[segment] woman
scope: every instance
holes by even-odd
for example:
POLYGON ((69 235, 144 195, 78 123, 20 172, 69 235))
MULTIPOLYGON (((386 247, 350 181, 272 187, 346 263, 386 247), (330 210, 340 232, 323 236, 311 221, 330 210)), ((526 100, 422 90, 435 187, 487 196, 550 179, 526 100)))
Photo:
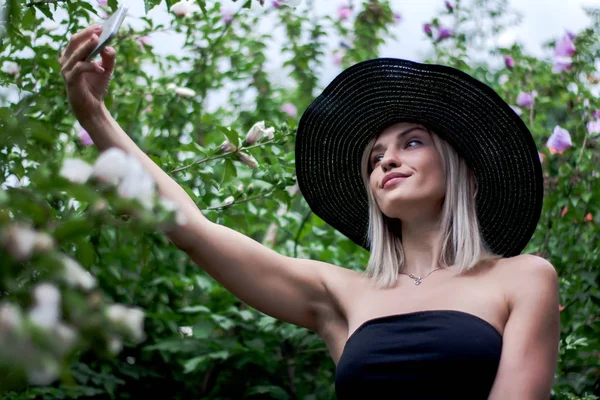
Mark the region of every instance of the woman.
POLYGON ((372 252, 365 274, 323 262, 285 257, 230 229, 208 221, 181 187, 146 156, 111 117, 103 103, 117 52, 108 46, 101 54, 101 65, 84 61, 98 41, 99 28, 93 26, 73 35, 60 61, 71 107, 100 150, 115 146, 135 156, 156 180, 160 194, 180 204, 188 222, 166 233, 172 241, 217 281, 245 303, 273 317, 317 332, 324 340, 336 365, 336 391, 339 399, 359 398, 536 400, 549 398, 558 355, 559 328, 557 275, 552 265, 540 257, 520 254, 535 230, 541 212, 543 184, 540 164, 533 139, 522 121, 489 87, 452 68, 393 59, 379 59, 362 62, 342 72, 308 108, 301 119, 296 142, 298 187, 315 213, 351 239, 372 252))

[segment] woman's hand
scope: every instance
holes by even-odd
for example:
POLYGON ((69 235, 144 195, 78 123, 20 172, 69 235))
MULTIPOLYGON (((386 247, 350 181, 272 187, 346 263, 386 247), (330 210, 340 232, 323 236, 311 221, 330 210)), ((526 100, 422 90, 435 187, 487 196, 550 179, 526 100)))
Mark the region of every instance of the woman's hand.
POLYGON ((108 87, 115 63, 116 53, 113 48, 107 47, 100 53, 102 61, 98 63, 85 61, 87 57, 98 44, 98 38, 102 30, 102 26, 91 26, 73 35, 59 61, 61 66, 61 73, 66 83, 68 100, 79 122, 93 118, 95 114, 100 113, 104 105, 104 98, 108 91, 108 87))

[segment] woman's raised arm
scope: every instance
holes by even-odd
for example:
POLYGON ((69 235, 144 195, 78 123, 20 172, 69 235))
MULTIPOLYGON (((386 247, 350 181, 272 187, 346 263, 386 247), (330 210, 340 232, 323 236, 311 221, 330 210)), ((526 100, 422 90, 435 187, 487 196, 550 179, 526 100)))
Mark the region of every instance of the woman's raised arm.
POLYGON ((254 308, 275 318, 319 332, 326 317, 336 310, 334 299, 328 287, 350 271, 322 262, 286 257, 242 234, 207 220, 188 194, 135 144, 112 117, 104 105, 104 99, 115 63, 116 53, 112 47, 105 48, 101 54, 102 60, 101 64, 86 62, 85 59, 97 43, 99 31, 91 27, 74 35, 60 60, 62 68, 61 72, 66 81, 69 101, 78 119, 101 151, 113 147, 118 147, 136 158, 155 180, 160 195, 178 204, 188 221, 166 232, 175 245, 187 253, 196 263, 234 295, 254 308))

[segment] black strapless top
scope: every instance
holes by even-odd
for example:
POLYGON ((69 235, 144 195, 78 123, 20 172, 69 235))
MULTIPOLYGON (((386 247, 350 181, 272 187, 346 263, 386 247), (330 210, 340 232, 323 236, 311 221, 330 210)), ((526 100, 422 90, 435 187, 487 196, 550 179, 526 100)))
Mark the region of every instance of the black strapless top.
POLYGON ((487 400, 494 382, 500 359, 502 347, 502 336, 491 324, 475 315, 455 310, 429 310, 381 317, 366 321, 349 337, 337 366, 335 378, 336 395, 339 400, 355 399, 442 400, 452 399, 469 400, 487 400))

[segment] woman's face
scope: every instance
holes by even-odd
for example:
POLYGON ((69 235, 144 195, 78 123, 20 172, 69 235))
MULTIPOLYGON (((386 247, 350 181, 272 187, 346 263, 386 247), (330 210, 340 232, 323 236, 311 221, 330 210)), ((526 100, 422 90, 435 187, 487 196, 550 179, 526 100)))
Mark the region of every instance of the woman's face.
POLYGON ((442 160, 435 146, 430 133, 421 125, 412 123, 398 123, 383 130, 377 139, 369 157, 369 161, 372 172, 370 176, 370 185, 375 198, 382 212, 390 218, 398 218, 402 220, 409 220, 421 217, 432 212, 440 212, 445 194, 445 181, 442 160), (388 179, 394 174, 400 174, 406 176, 388 179))

